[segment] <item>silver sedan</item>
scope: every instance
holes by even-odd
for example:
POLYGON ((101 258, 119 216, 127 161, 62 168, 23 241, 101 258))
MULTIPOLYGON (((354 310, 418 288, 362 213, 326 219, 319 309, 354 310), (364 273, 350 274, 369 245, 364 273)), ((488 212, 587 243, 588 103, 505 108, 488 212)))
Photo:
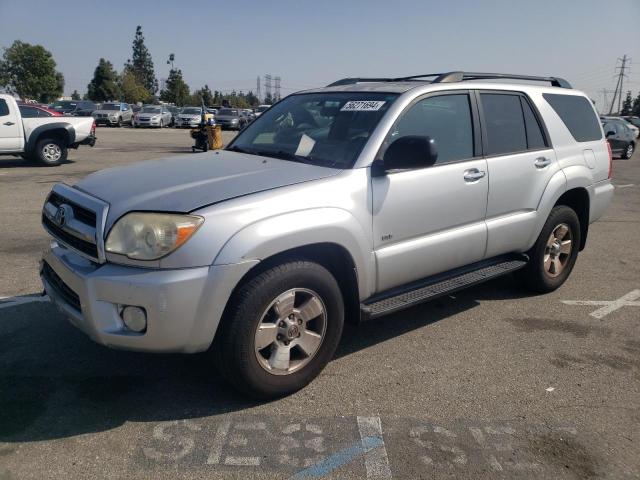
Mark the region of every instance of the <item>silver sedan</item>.
POLYGON ((159 105, 146 105, 133 117, 132 125, 137 128, 140 127, 158 127, 160 128, 171 125, 172 114, 165 106, 159 105))

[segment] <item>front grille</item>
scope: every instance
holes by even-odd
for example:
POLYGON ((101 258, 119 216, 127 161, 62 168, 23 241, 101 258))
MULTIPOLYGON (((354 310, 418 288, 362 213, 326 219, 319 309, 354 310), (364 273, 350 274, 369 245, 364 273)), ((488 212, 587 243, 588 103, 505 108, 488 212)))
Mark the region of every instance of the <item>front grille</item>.
POLYGON ((64 243, 73 248, 80 251, 93 258, 98 260, 98 251, 96 245, 76 237, 68 233, 52 222, 44 213, 42 216, 42 221, 45 226, 53 236, 59 239, 64 243))
POLYGON ((57 294, 65 300, 65 302, 81 313, 81 304, 79 296, 64 282, 46 262, 43 262, 42 269, 42 275, 50 286, 54 289, 57 294))
POLYGON ((47 201, 56 207, 58 207, 63 203, 72 207, 75 218, 86 225, 96 228, 97 218, 96 213, 78 205, 52 191, 47 201))

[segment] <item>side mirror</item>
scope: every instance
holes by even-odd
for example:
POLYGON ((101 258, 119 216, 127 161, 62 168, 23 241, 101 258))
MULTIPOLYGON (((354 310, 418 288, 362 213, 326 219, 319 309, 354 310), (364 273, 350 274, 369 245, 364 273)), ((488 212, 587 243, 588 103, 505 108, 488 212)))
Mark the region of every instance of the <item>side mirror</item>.
POLYGON ((610 130, 610 132, 609 130, 606 134, 606 137, 613 136, 617 134, 615 132, 610 130))
POLYGON ((399 138, 389 145, 384 155, 383 160, 385 171, 400 169, 413 169, 430 167, 435 164, 438 156, 435 140, 427 136, 417 136, 412 135, 399 138))

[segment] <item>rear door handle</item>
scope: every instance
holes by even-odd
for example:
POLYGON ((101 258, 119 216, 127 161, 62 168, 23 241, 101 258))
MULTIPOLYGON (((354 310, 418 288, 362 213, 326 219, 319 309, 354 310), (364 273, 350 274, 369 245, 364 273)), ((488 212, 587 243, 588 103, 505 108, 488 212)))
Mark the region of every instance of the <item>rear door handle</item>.
POLYGON ((474 182, 479 180, 484 177, 486 173, 475 168, 471 168, 473 169, 466 170, 464 173, 464 180, 467 182, 474 182))
POLYGON ((3 124, 6 126, 10 126, 15 124, 14 122, 8 121, 3 124))
POLYGON ((535 167, 541 169, 546 167, 551 164, 551 159, 544 157, 537 157, 534 163, 535 167))

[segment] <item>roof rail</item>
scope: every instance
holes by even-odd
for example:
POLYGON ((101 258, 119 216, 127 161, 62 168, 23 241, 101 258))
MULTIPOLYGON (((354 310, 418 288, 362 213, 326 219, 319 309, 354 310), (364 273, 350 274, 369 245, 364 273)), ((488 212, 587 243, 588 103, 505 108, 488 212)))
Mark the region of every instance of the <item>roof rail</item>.
POLYGON ((451 83, 460 82, 466 80, 483 80, 494 79, 517 80, 548 82, 553 86, 563 88, 571 89, 572 87, 569 82, 559 77, 548 77, 513 74, 471 72, 453 71, 454 72, 425 74, 394 78, 360 78, 356 77, 350 78, 345 78, 332 83, 328 87, 370 82, 386 82, 415 81, 431 77, 435 77, 430 83, 451 83))

